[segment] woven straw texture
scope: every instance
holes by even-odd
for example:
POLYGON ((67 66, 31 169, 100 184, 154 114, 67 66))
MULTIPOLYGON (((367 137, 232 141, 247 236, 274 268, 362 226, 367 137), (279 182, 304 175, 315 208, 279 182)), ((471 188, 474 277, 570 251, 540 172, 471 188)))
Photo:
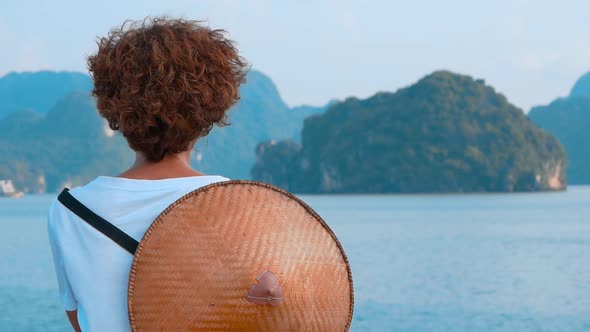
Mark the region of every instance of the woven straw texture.
POLYGON ((140 243, 133 262, 130 276, 128 299, 130 319, 133 331, 347 331, 351 324, 354 303, 351 271, 343 249, 333 233, 321 218, 308 206, 292 195, 282 190, 265 184, 249 181, 228 181, 210 185, 191 192, 174 203, 155 220, 140 243), (259 275, 266 270, 277 276, 284 291, 284 301, 277 305, 251 303, 247 298, 259 275))

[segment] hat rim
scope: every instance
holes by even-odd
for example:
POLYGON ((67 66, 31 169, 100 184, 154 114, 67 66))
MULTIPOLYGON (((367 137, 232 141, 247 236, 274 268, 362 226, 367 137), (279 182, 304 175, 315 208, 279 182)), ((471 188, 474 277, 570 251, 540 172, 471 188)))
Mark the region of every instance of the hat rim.
POLYGON ((175 207, 191 197, 201 194, 213 188, 229 186, 238 184, 243 185, 250 185, 257 186, 272 190, 290 198, 298 203, 311 215, 312 215, 329 234, 331 236, 340 252, 345 263, 348 276, 349 285, 350 303, 349 312, 345 332, 350 329, 353 317, 354 307, 354 291, 351 267, 347 256, 342 245, 332 230, 324 220, 306 203, 291 193, 275 186, 262 182, 247 180, 228 180, 214 183, 201 187, 186 194, 175 201, 162 211, 146 231, 139 244, 135 253, 132 263, 129 277, 127 297, 128 305, 128 313, 132 331, 138 331, 133 311, 133 304, 131 300, 135 287, 135 281, 138 263, 136 258, 140 255, 147 240, 155 229, 162 221, 166 215, 172 211, 175 207))

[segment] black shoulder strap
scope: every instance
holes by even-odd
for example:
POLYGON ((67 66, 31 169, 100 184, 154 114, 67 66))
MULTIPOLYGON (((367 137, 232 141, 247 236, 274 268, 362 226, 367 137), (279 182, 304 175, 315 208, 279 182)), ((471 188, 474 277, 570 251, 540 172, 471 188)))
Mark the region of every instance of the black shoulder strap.
POLYGON ((130 236, 106 220, 94 213, 70 194, 68 189, 66 187, 58 197, 59 202, 60 202, 71 211, 94 228, 118 244, 133 255, 135 253, 139 243, 130 236))

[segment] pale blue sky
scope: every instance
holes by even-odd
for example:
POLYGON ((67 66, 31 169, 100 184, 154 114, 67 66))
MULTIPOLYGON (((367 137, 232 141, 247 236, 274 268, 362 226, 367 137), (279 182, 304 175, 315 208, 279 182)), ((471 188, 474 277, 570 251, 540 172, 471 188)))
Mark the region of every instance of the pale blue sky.
POLYGON ((334 98, 342 99, 348 96, 367 97, 378 91, 392 91, 412 83, 435 69, 447 69, 485 79, 518 106, 528 111, 530 106, 547 103, 556 97, 566 95, 577 78, 590 69, 590 0, 496 0, 397 1, 301 0, 249 1, 213 0, 147 0, 143 1, 105 0, 98 1, 28 0, 13 1, 3 0, 0 5, 0 76, 7 72, 44 69, 85 71, 85 55, 95 50, 95 37, 106 33, 125 19, 140 19, 148 15, 163 15, 182 16, 193 19, 208 19, 212 27, 227 29, 253 67, 271 76, 288 104, 322 104, 334 98))

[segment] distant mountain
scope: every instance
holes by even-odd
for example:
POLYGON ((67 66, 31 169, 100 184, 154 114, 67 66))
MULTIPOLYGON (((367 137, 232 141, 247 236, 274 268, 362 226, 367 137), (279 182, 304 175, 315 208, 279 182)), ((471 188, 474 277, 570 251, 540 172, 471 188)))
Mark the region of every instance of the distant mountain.
POLYGON ((568 170, 568 181, 572 184, 590 184, 590 73, 587 73, 578 80, 572 89, 570 96, 563 98, 559 98, 545 106, 534 107, 528 114, 532 121, 542 128, 554 135, 560 140, 567 152, 570 163, 568 170))
POLYGON ((564 151, 557 139, 534 125, 522 112, 481 80, 445 71, 439 71, 425 77, 415 84, 392 93, 379 93, 365 100, 351 98, 331 106, 325 113, 306 118, 303 131, 302 146, 289 142, 263 143, 257 147, 257 163, 252 170, 253 178, 279 185, 291 191, 307 193, 371 193, 394 192, 502 192, 564 189, 566 185, 565 173, 567 162, 564 151))
POLYGON ((590 98, 590 72, 589 72, 584 75, 578 79, 578 80, 574 85, 571 91, 570 96, 571 97, 581 97, 590 98))
MULTIPOLYGON (((87 182, 98 175, 116 175, 131 164, 133 154, 122 137, 111 132, 98 114, 93 100, 87 92, 71 92, 59 98, 46 110, 37 106, 23 105, 0 120, 0 154, 2 158, 0 165, 0 179, 13 179, 19 190, 30 191, 55 191, 65 184, 79 185, 87 182)), ((299 139, 305 116, 322 112, 324 107, 303 107, 291 109, 283 102, 273 82, 266 75, 252 70, 247 77, 248 82, 241 88, 241 100, 230 112, 231 127, 215 128, 210 135, 199 142, 192 162, 197 169, 210 174, 219 174, 232 178, 250 178, 249 171, 255 163, 254 149, 261 140, 299 139)), ((58 82, 65 73, 53 73, 56 77, 46 74, 26 73, 26 78, 10 77, 13 82, 30 82, 33 88, 50 84, 45 82, 58 82), (31 82, 31 76, 41 81, 31 82)), ((37 95, 37 90, 28 89, 25 83, 21 86, 30 96, 37 95)), ((21 95, 25 92, 15 88, 14 92, 21 95)), ((6 91, 0 90, 0 94, 6 95, 6 91)), ((85 76, 77 73, 72 77, 85 76)))
POLYGON ((291 139, 300 140, 304 117, 323 112, 326 107, 318 107, 304 106, 291 109, 284 103, 275 85, 269 77, 257 71, 251 71, 247 78, 247 83, 241 88, 241 98, 238 104, 231 110, 229 120, 232 126, 221 128, 215 128, 209 136, 198 142, 197 151, 193 157, 193 163, 196 168, 208 174, 221 174, 233 178, 251 178, 250 171, 255 162, 255 156, 253 152, 259 142, 269 140, 291 139))
POLYGON ((29 109, 41 113, 46 113, 58 100, 75 91, 88 92, 92 89, 92 82, 89 76, 85 74, 76 72, 63 72, 41 71, 38 72, 10 73, 0 78, 0 119, 9 114, 24 109, 29 109))
POLYGON ((55 191, 66 185, 80 185, 99 175, 115 175, 131 163, 131 154, 124 141, 120 136, 111 134, 96 111, 93 100, 87 93, 72 93, 59 100, 44 117, 40 118, 38 114, 25 111, 19 111, 0 121, 4 127, 7 123, 14 129, 10 134, 0 133, 0 154, 3 158, 0 168, 0 178, 12 179, 19 190, 34 192, 55 191))
POLYGON ((10 113, 0 120, 0 139, 4 138, 7 139, 17 136, 29 129, 42 120, 44 116, 37 112, 30 109, 23 109, 10 113))
POLYGON ((293 190, 297 190, 305 179, 302 178, 301 159, 302 146, 292 140, 284 140, 280 141, 269 141, 258 144, 255 152, 257 157, 256 163, 251 171, 253 178, 259 181, 270 183, 282 188, 293 190))
POLYGON ((301 132, 304 119, 313 115, 320 114, 324 112, 332 105, 338 102, 337 100, 331 100, 329 103, 323 106, 317 106, 303 105, 292 108, 290 113, 298 119, 298 123, 301 123, 301 126, 296 127, 289 136, 296 142, 301 142, 301 132))

